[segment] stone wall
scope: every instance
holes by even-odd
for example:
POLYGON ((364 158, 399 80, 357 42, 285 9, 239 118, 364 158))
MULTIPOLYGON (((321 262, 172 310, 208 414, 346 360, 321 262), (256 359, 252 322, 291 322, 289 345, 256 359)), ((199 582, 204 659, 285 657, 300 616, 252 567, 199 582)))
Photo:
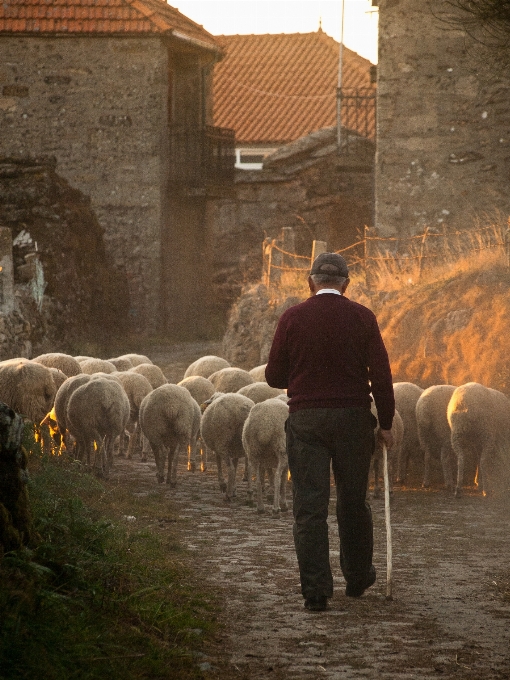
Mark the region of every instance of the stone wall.
POLYGON ((217 308, 225 313, 240 293, 242 286, 260 279, 262 268, 262 242, 266 236, 276 238, 284 227, 293 227, 296 237, 296 252, 310 257, 313 239, 326 241, 330 250, 341 249, 355 242, 365 226, 373 226, 373 180, 374 146, 372 142, 356 136, 349 137, 349 147, 339 156, 336 144, 336 129, 325 129, 283 147, 269 158, 261 171, 237 171, 234 190, 209 200, 207 218, 215 274, 214 285, 217 308))
POLYGON ((431 3, 420 0, 379 0, 378 120, 376 172, 376 225, 383 235, 418 233, 426 227, 443 229, 468 228, 476 217, 492 219, 499 210, 505 216, 510 213, 510 79, 501 74, 488 79, 486 72, 479 74, 480 64, 476 59, 477 49, 471 38, 448 20, 445 10, 446 3, 431 3))
POLYGON ((128 279, 131 305, 130 314, 134 328, 150 330, 157 324, 160 289, 160 246, 163 199, 168 161, 167 138, 167 50, 158 38, 58 37, 11 37, 3 35, 0 44, 0 144, 4 155, 16 158, 46 155, 57 158, 59 172, 76 188, 91 198, 92 207, 105 231, 105 242, 114 264, 124 268, 128 279))

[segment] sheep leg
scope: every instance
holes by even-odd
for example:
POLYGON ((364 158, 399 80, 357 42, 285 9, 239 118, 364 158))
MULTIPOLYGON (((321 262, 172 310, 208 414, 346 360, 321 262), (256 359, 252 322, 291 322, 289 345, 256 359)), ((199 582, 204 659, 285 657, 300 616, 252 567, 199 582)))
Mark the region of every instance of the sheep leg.
POLYGON ((455 496, 458 497, 462 495, 462 491, 464 478, 465 454, 463 443, 459 437, 452 433, 451 438, 452 449, 457 459, 457 476, 455 492, 455 496))
POLYGON ((208 453, 208 448, 205 444, 201 439, 199 436, 199 445, 201 453, 201 471, 204 472, 207 470, 208 453))
MULTIPOLYGON (((247 489, 248 503, 250 506, 253 505, 253 491, 252 484, 253 482, 251 474, 250 474, 248 478, 247 485, 247 489)), ((258 486, 257 488, 257 495, 258 493, 258 486)), ((248 455, 247 458, 248 460, 248 455)))
POLYGON ((407 467, 409 458, 409 454, 406 447, 405 442, 403 442, 399 453, 397 457, 397 474, 396 483, 402 485, 406 484, 405 483, 407 472, 407 467))
POLYGON ((142 459, 141 457, 142 462, 146 462, 148 459, 148 454, 151 452, 152 448, 150 443, 148 439, 145 435, 142 434, 142 459))
POLYGON ((453 492, 455 485, 455 457, 450 442, 449 442, 442 445, 441 450, 441 463, 442 465, 444 482, 447 490, 453 492))
POLYGON ((226 500, 228 501, 232 500, 236 493, 236 477, 238 461, 237 457, 235 459, 229 458, 228 463, 228 472, 227 483, 226 500))
MULTIPOLYGON (((423 444, 424 452, 424 476, 422 484, 423 488, 430 488, 430 472, 432 451, 432 447, 428 444, 423 444)), ((444 465, 443 468, 444 471, 444 465)), ((445 479, 446 482, 446 476, 445 479)))
POLYGON ((158 483, 163 483, 165 479, 164 475, 164 471, 166 459, 166 455, 165 447, 161 445, 157 445, 153 444, 152 449, 154 454, 156 465, 156 475, 158 483))
POLYGON ((280 506, 281 512, 288 512, 288 506, 286 498, 287 483, 288 471, 288 462, 286 461, 282 466, 280 474, 280 506))
POLYGON ((133 456, 134 449, 139 438, 140 430, 138 420, 135 423, 133 432, 129 435, 129 441, 127 451, 127 458, 131 460, 133 456))
POLYGON ((275 472, 273 468, 268 468, 266 469, 268 480, 268 493, 266 497, 268 501, 273 502, 274 500, 275 474, 275 472))
POLYGON ((221 492, 227 492, 227 485, 224 478, 223 473, 222 459, 221 454, 216 453, 217 470, 219 486, 221 492))
POLYGON ((166 482, 171 488, 175 488, 177 485, 176 479, 177 477, 177 470, 180 451, 180 447, 176 446, 173 450, 169 449, 168 452, 168 468, 166 482))
POLYGON ((257 498, 257 513, 262 514, 265 512, 263 496, 264 479, 265 473, 265 469, 260 461, 256 466, 256 476, 257 498))
POLYGON ((273 475, 273 487, 274 491, 273 502, 273 516, 278 516, 281 510, 280 505, 280 495, 282 483, 282 479, 283 473, 282 464, 283 463, 279 462, 276 469, 275 473, 272 469, 273 475))

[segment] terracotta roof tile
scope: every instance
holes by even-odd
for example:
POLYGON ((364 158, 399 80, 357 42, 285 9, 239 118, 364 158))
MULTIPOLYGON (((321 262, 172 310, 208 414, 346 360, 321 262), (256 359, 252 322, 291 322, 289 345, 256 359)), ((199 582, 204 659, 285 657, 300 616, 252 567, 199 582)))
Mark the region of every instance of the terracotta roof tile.
POLYGON ((101 33, 164 34, 171 35, 175 33, 197 42, 206 48, 220 51, 216 39, 201 26, 192 21, 162 0, 0 0, 0 33, 101 33))
MULTIPOLYGON (((235 129, 238 143, 267 145, 287 143, 317 130, 336 125, 336 90, 338 78, 339 44, 321 30, 315 33, 217 36, 217 40, 224 50, 225 58, 214 67, 214 125, 235 129)), ((343 87, 353 89, 375 88, 370 81, 370 62, 348 48, 344 48, 343 87)), ((369 134, 374 133, 375 121, 372 113, 369 134)), ((348 127, 357 128, 354 123, 348 127)))

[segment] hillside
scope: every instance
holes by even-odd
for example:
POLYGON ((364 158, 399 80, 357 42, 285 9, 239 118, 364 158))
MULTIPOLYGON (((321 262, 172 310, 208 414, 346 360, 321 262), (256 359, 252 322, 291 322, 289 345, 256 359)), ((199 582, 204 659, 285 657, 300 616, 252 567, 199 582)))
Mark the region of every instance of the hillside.
MULTIPOLYGON (((510 270, 502 265, 480 268, 445 277, 432 283, 417 285, 393 292, 371 292, 359 284, 350 286, 346 296, 369 307, 376 313, 389 354, 395 381, 412 381, 423 387, 443 383, 460 384, 470 381, 476 381, 510 394, 510 358, 508 350, 510 343, 510 270)), ((282 301, 271 301, 264 286, 258 285, 246 292, 238 301, 232 310, 223 346, 224 354, 230 362, 248 369, 265 362, 278 316, 290 305, 282 301)), ((295 298, 288 302, 295 303, 295 298)))

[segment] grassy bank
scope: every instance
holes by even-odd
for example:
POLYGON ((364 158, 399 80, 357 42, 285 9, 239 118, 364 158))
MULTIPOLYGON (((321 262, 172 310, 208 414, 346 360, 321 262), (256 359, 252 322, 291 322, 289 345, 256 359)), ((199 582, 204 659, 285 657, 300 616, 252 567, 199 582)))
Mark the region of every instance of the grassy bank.
POLYGON ((175 680, 207 677, 209 668, 204 651, 215 630, 214 620, 217 603, 213 597, 198 591, 192 575, 186 565, 186 555, 179 545, 174 512, 162 489, 149 489, 142 493, 131 485, 100 482, 80 470, 78 464, 58 458, 44 458, 31 452, 29 493, 38 540, 30 548, 6 554, 0 566, 0 679, 106 679, 171 678, 175 680))

